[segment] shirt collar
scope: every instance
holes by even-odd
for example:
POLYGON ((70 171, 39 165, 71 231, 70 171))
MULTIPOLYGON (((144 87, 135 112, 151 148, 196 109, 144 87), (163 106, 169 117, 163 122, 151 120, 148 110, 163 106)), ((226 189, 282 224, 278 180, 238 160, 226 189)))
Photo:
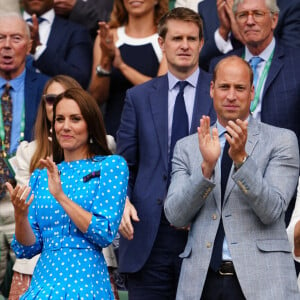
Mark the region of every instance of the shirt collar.
POLYGON ((226 130, 226 128, 225 128, 220 124, 218 120, 216 122, 216 129, 217 127, 219 137, 223 136, 225 134, 226 130))
MULTIPOLYGON (((200 70, 198 67, 190 76, 185 79, 189 84, 195 88, 196 88, 200 71, 200 70)), ((169 90, 172 90, 176 85, 178 81, 183 81, 181 80, 180 80, 176 77, 169 71, 168 70, 168 74, 169 90)))
POLYGON ((26 72, 26 69, 24 69, 24 70, 20 75, 15 78, 12 79, 8 81, 1 77, 0 78, 0 87, 1 87, 8 82, 9 82, 10 86, 12 87, 14 91, 16 91, 20 90, 20 87, 24 84, 26 72))
MULTIPOLYGON (((274 36, 271 42, 259 55, 264 61, 267 61, 271 55, 275 47, 276 42, 274 36)), ((247 47, 245 47, 245 60, 249 62, 250 60, 254 55, 251 53, 247 47)), ((256 54, 255 56, 257 56, 256 54)))
MULTIPOLYGON (((52 24, 54 20, 55 16, 55 14, 54 9, 50 9, 50 10, 46 12, 39 17, 41 17, 46 20, 49 24, 52 24)), ((26 20, 32 17, 32 16, 25 11, 23 13, 23 19, 26 20)))
MULTIPOLYGON (((218 118, 214 126, 217 128, 218 132, 218 134, 219 138, 223 136, 226 132, 227 131, 225 127, 224 127, 219 123, 218 118)), ((250 117, 250 113, 247 118, 247 119, 249 123, 250 117)))

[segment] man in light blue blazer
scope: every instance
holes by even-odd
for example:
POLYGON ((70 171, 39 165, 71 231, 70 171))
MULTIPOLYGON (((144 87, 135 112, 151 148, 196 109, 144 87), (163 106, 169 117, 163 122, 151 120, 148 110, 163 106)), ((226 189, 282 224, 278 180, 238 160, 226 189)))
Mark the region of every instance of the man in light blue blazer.
POLYGON ((177 295, 177 300, 212 299, 245 299, 249 300, 266 299, 300 299, 293 260, 285 228, 284 215, 296 187, 299 171, 299 153, 296 135, 291 131, 262 123, 254 119, 249 113, 251 101, 254 95, 253 74, 249 64, 239 57, 233 56, 224 59, 216 66, 210 90, 217 116, 216 126, 210 127, 209 117, 205 116, 201 118, 198 133, 178 141, 174 151, 172 178, 165 204, 165 214, 170 223, 177 227, 190 226, 188 241, 182 256, 183 260, 177 295), (227 183, 222 191, 225 174, 224 162, 226 155, 231 167, 227 183), (216 256, 219 234, 223 226, 223 234, 220 245, 220 256, 216 256), (223 150, 228 144, 230 150, 223 150))
MULTIPOLYGON (((168 74, 128 90, 126 96, 120 127, 117 136, 117 152, 126 158, 129 167, 130 173, 126 204, 120 228, 121 235, 119 253, 119 271, 127 274, 129 299, 156 300, 174 299, 178 281, 181 263, 179 255, 183 250, 186 243, 187 230, 178 230, 171 226, 164 216, 163 209, 163 203, 167 193, 169 178, 169 162, 172 155, 171 148, 171 128, 177 119, 173 117, 179 89, 178 81, 188 81, 183 93, 186 112, 188 116, 188 131, 186 135, 196 132, 199 119, 203 114, 208 115, 215 121, 215 114, 209 94, 209 84, 211 76, 198 68, 198 59, 202 44, 202 24, 198 14, 188 8, 177 8, 167 13, 161 20, 159 26, 159 42, 162 50, 166 56, 169 70, 168 74)), ((184 115, 183 109, 179 118, 184 115)))
MULTIPOLYGON (((278 25, 282 11, 278 14, 279 9, 276 0, 234 0, 233 10, 237 20, 238 28, 245 42, 245 47, 227 53, 226 56, 235 55, 242 57, 249 62, 258 55, 262 60, 257 66, 257 82, 255 100, 256 105, 251 106, 253 117, 263 122, 271 125, 289 129, 294 131, 298 138, 298 144, 300 149, 300 125, 299 121, 300 109, 300 51, 285 45, 278 39, 274 38, 274 33, 278 25), (257 20, 250 15, 251 11, 261 11, 266 13, 261 20, 257 20), (246 12, 247 16, 246 20, 236 17, 242 12, 246 12)), ((289 223, 290 216, 293 210, 295 201, 295 196, 289 207, 286 216, 286 224, 289 223)), ((212 71, 218 61, 225 56, 213 59, 210 65, 212 71)), ((286 3, 295 3, 293 1, 286 3)))

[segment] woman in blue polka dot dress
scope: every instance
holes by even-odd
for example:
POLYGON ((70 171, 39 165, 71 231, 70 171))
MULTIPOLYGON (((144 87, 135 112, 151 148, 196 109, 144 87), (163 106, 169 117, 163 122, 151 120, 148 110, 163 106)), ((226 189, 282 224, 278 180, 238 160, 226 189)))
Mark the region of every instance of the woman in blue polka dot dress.
POLYGON ((86 92, 81 89, 70 89, 58 96, 54 106, 53 159, 47 158, 41 161, 45 168, 41 170, 37 169, 31 176, 29 186, 13 188, 9 183, 6 184, 10 194, 15 211, 16 230, 12 246, 18 258, 29 258, 41 252, 39 260, 34 271, 30 287, 20 299, 105 299, 114 299, 104 258, 101 250, 112 242, 117 232, 122 215, 124 207, 128 177, 128 169, 125 161, 121 156, 111 155, 107 145, 104 126, 100 111, 94 99, 86 92))

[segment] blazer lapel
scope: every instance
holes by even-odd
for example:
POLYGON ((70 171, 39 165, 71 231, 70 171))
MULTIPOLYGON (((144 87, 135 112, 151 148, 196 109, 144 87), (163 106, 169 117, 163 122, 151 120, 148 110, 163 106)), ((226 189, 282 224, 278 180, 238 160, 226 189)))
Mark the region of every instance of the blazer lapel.
MULTIPOLYGON (((32 71, 28 68, 26 68, 25 82, 24 87, 24 100, 25 112, 29 112, 33 109, 31 107, 32 103, 29 99, 36 99, 37 97, 37 89, 36 85, 37 77, 36 73, 32 71)), ((29 113, 25 113, 25 134, 24 139, 27 140, 31 140, 31 128, 28 128, 29 124, 34 124, 31 120, 35 117, 33 115, 29 113)))
MULTIPOLYGON (((248 137, 246 145, 246 151, 248 155, 251 155, 256 144, 258 140, 259 132, 259 124, 250 116, 249 120, 248 131, 248 137)), ((224 204, 222 205, 225 205, 232 190, 235 185, 235 183, 231 177, 234 170, 234 166, 233 164, 229 175, 229 176, 225 193, 224 198, 224 204)))
POLYGON ((163 160, 166 170, 168 170, 168 81, 167 74, 154 82, 153 87, 153 92, 150 92, 149 99, 151 110, 153 117, 154 129, 155 129, 163 160))
POLYGON ((208 113, 209 107, 209 103, 206 103, 206 99, 210 99, 209 90, 210 78, 206 77, 204 71, 200 70, 200 71, 197 84, 195 97, 193 111, 191 126, 190 130, 190 134, 192 134, 196 132, 198 127, 200 123, 200 117, 203 115, 207 115, 208 113))
POLYGON ((280 71, 283 66, 283 64, 281 60, 281 57, 284 56, 284 52, 282 48, 277 44, 276 44, 272 61, 266 80, 262 97, 264 98, 264 96, 270 86, 280 71))
POLYGON ((50 45, 48 45, 52 48, 63 47, 65 46, 61 45, 60 38, 64 35, 65 29, 61 20, 59 17, 55 16, 55 17, 52 24, 48 40, 51 41, 50 45))

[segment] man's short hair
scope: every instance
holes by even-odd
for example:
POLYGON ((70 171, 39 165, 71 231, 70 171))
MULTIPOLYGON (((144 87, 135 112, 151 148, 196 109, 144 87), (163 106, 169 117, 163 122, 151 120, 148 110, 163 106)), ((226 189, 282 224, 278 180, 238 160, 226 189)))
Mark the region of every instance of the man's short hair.
MULTIPOLYGON (((278 14, 280 10, 277 4, 277 1, 275 0, 265 0, 265 3, 267 7, 270 11, 273 14, 277 13, 278 14)), ((237 12, 237 6, 240 4, 244 2, 244 0, 234 0, 232 10, 234 14, 237 12)))
POLYGON ((167 24, 169 20, 178 20, 186 22, 191 22, 195 24, 196 24, 199 29, 199 39, 202 40, 203 36, 203 26, 202 21, 199 15, 199 14, 188 8, 183 7, 179 7, 173 9, 169 11, 164 15, 163 15, 158 24, 158 33, 161 38, 165 39, 168 30, 168 26, 167 24))
POLYGON ((23 24, 24 22, 26 36, 28 37, 28 41, 31 37, 31 35, 29 26, 25 21, 20 13, 11 11, 13 12, 1 12, 0 15, 0 20, 6 19, 9 18, 9 19, 14 18, 20 20, 23 24))
POLYGON ((215 84, 215 82, 217 78, 217 73, 219 68, 220 68, 224 61, 231 60, 238 60, 243 63, 247 68, 249 72, 250 78, 250 85, 254 84, 253 83, 253 72, 251 67, 249 63, 242 58, 236 55, 233 55, 226 57, 220 60, 215 67, 213 72, 213 76, 212 80, 215 84))

